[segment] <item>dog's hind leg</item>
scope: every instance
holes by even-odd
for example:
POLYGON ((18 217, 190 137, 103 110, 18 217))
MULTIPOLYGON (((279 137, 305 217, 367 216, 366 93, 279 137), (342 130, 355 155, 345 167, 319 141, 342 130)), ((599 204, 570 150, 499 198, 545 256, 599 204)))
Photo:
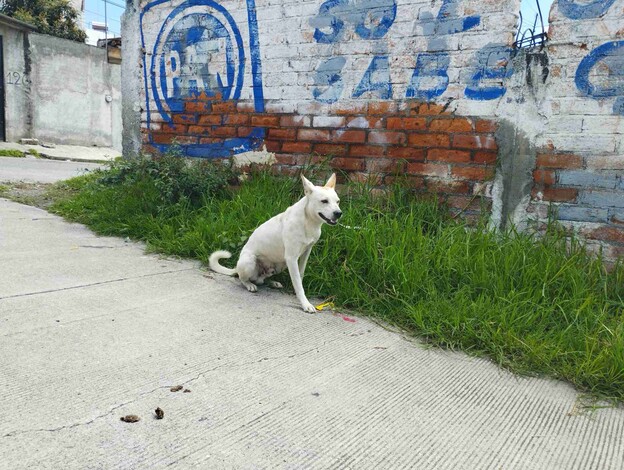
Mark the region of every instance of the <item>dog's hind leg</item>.
POLYGON ((257 292, 257 286, 251 280, 257 278, 258 274, 257 262, 255 256, 243 253, 241 255, 238 261, 236 269, 241 283, 251 292, 257 292))

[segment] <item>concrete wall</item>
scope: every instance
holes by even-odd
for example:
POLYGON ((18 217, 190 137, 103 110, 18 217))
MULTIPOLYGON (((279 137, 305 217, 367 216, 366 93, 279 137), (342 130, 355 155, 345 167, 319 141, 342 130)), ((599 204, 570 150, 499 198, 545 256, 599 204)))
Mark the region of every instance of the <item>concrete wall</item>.
POLYGON ((107 63, 105 50, 72 41, 31 33, 27 35, 13 31, 4 38, 6 100, 7 140, 14 141, 24 138, 36 138, 43 142, 76 145, 112 147, 121 150, 121 66, 107 63), (20 77, 17 84, 11 84, 8 75, 9 70, 13 77, 20 77))
POLYGON ((5 96, 6 136, 7 140, 13 141, 25 136, 28 132, 30 118, 28 102, 29 98, 29 78, 24 51, 27 47, 27 33, 5 25, 0 24, 0 35, 3 39, 4 61, 4 77, 0 78, 4 80, 5 96))
MULTIPOLYGON (((624 161, 622 144, 624 104, 624 0, 555 0, 550 16, 550 40, 544 50, 513 50, 512 45, 520 7, 519 0, 354 0, 134 1, 125 18, 124 40, 143 59, 126 62, 127 76, 140 74, 141 80, 133 80, 133 110, 142 96, 141 137, 144 149, 165 151, 175 139, 191 157, 223 157, 264 147, 274 153, 281 171, 293 171, 311 157, 331 154, 333 166, 344 171, 347 178, 360 179, 373 175, 379 187, 392 182, 398 169, 416 190, 439 194, 453 210, 471 218, 484 209, 490 213, 493 226, 543 224, 551 207, 565 225, 580 232, 596 247, 606 247, 608 256, 624 255, 624 161)), ((127 132, 137 143, 139 126, 127 132)))

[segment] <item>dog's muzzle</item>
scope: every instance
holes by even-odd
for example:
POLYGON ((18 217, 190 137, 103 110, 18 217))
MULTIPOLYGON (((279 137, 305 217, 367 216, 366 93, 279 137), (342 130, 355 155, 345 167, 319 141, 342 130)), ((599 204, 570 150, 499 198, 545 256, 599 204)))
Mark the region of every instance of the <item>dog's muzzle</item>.
POLYGON ((333 214, 333 218, 330 219, 320 212, 318 214, 326 223, 333 226, 337 224, 338 219, 342 216, 342 212, 336 210, 333 214))

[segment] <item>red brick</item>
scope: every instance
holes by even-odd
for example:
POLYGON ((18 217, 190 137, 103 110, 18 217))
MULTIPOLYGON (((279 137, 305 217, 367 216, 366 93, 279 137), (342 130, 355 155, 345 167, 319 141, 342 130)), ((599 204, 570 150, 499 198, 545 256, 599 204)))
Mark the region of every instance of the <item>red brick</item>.
POLYGON ((445 134, 416 133, 413 133, 408 136, 409 145, 416 147, 421 147, 425 148, 434 147, 444 147, 448 148, 450 145, 450 140, 449 135, 445 134))
POLYGON ((268 139, 291 140, 295 140, 297 132, 297 129, 269 129, 268 134, 268 139))
POLYGON ((477 120, 475 124, 475 128, 476 132, 481 133, 495 133, 498 128, 498 126, 496 122, 487 120, 477 120))
MULTIPOLYGON (((571 202, 575 201, 578 193, 577 189, 567 188, 546 188, 541 190, 540 191, 545 201, 560 202, 571 202)), ((536 197, 538 190, 535 189, 532 191, 533 197, 536 197)))
POLYGON ((228 114, 223 117, 223 124, 234 125, 247 125, 249 122, 249 115, 243 114, 228 114))
POLYGON ((554 170, 548 170, 538 169, 533 171, 533 177, 536 184, 543 185, 551 185, 555 184, 556 180, 556 176, 554 170))
POLYGON ((313 148, 314 152, 320 155, 325 155, 342 156, 346 155, 347 151, 347 147, 345 145, 325 144, 315 144, 313 148))
POLYGON ((280 152, 281 148, 281 142, 277 141, 270 140, 266 140, 265 143, 267 151, 270 152, 275 153, 280 152))
POLYGON ((468 166, 466 167, 453 167, 451 171, 452 176, 465 179, 471 180, 482 181, 490 179, 494 176, 494 167, 472 166, 468 166))
POLYGON ((445 106, 431 103, 421 104, 418 108, 418 114, 423 115, 439 115, 444 113, 445 106))
POLYGON ((311 120, 308 116, 295 115, 291 116, 280 116, 280 127, 309 127, 311 120))
POLYGON ((382 181, 382 175, 378 174, 373 174, 365 172, 356 172, 352 173, 349 173, 348 178, 349 181, 361 184, 365 184, 371 186, 377 186, 381 185, 382 181))
POLYGON ((188 130, 189 134, 198 135, 203 135, 212 134, 214 128, 210 127, 200 126, 189 126, 188 130))
POLYGON ((350 170, 363 170, 365 165, 365 160, 361 159, 336 157, 338 158, 333 158, 330 162, 330 166, 337 169, 350 170))
POLYGON ((184 144, 194 144, 198 141, 197 137, 191 136, 181 136, 173 134, 154 134, 152 137, 154 143, 167 144, 175 143, 184 144))
POLYGON ((589 234, 589 238, 599 240, 611 242, 624 243, 624 231, 622 228, 603 226, 594 230, 589 234))
POLYGON ((202 144, 222 143, 225 140, 222 138, 200 138, 199 143, 202 144))
POLYGON ((497 150, 497 145, 494 136, 486 135, 464 134, 454 134, 452 140, 452 147, 456 148, 479 149, 497 150))
POLYGON ((475 163, 492 164, 496 162, 497 160, 497 153, 495 152, 476 151, 474 154, 474 159, 473 159, 475 163))
POLYGON ((447 200, 447 205, 452 208, 455 208, 463 210, 477 210, 481 209, 483 203, 481 197, 474 198, 470 196, 450 196, 447 200))
POLYGON ((390 129, 415 130, 426 130, 426 118, 418 118, 412 117, 408 118, 392 117, 387 117, 387 128, 390 129))
POLYGON ((255 112, 255 105, 254 103, 244 102, 238 102, 236 108, 239 113, 251 113, 255 112))
POLYGON ((237 135, 237 128, 235 127, 223 126, 217 126, 219 127, 215 127, 212 131, 212 136, 227 137, 233 137, 237 135))
POLYGON ((406 176, 386 176, 384 179, 384 184, 389 185, 399 184, 410 188, 415 189, 423 188, 425 184, 425 179, 421 176, 406 176))
POLYGON ((427 190, 433 193, 458 194, 467 194, 471 192, 472 188, 471 184, 466 181, 445 181, 428 178, 427 181, 427 190))
POLYGON ((250 127, 240 126, 241 127, 237 127, 237 135, 243 137, 249 136, 254 129, 255 128, 250 127))
POLYGON ((294 165, 295 163, 295 157, 292 155, 276 154, 275 157, 277 163, 287 165, 294 165))
POLYGON ((337 142, 356 143, 364 143, 366 140, 366 132, 361 130, 336 130, 332 131, 332 135, 333 141, 337 142))
POLYGON ((199 122, 198 120, 199 125, 221 125, 222 123, 222 116, 220 115, 200 115, 199 118, 199 122))
POLYGON ((326 130, 310 129, 299 129, 298 132, 298 137, 297 135, 298 140, 311 141, 330 141, 330 131, 326 130))
POLYGON ((164 123, 162 126, 162 131, 163 133, 184 134, 188 131, 188 126, 183 124, 170 124, 164 123))
POLYGON ((288 153, 307 153, 311 152, 312 144, 308 142, 284 142, 282 145, 282 151, 288 153))
POLYGON ((279 116, 254 115, 251 118, 251 126, 270 127, 279 127, 279 120, 280 120, 279 116))
POLYGON ((471 132, 473 129, 472 123, 469 119, 463 118, 438 118, 431 121, 429 125, 429 129, 433 131, 460 132, 471 132))
POLYGON ((347 119, 346 126, 347 128, 360 129, 380 129, 384 127, 385 117, 359 116, 351 116, 347 119))
POLYGON ((184 108, 186 113, 199 113, 210 112, 212 108, 211 102, 197 101, 186 101, 184 104, 184 108))
POLYGON ((179 124, 195 124, 197 121, 197 116, 193 114, 173 114, 172 117, 174 123, 179 124))
POLYGON ((407 172, 411 174, 418 175, 435 176, 440 177, 444 177, 448 176, 448 165, 444 164, 432 163, 409 163, 408 165, 407 172))
POLYGON ((380 131, 374 130, 376 131, 370 131, 368 137, 368 142, 373 143, 380 144, 401 145, 406 143, 406 134, 402 132, 388 132, 380 131))
POLYGON ((373 173, 392 173, 401 174, 404 170, 404 162, 395 159, 377 158, 369 158, 366 162, 366 171, 373 173))
POLYGON ((396 102, 392 101, 372 101, 368 103, 368 115, 383 115, 394 114, 397 110, 397 106, 396 102))
POLYGON ((237 108, 236 103, 237 102, 231 101, 225 101, 221 102, 215 102, 212 104, 212 108, 213 112, 218 113, 230 113, 235 112, 237 108))
POLYGON ((387 152, 388 156, 393 158, 397 158, 406 159, 412 161, 424 161, 425 157, 425 149, 417 149, 409 147, 390 147, 387 152))
POLYGON ((460 162, 470 162, 471 158, 471 155, 469 151, 465 151, 442 149, 429 149, 427 152, 427 160, 432 161, 460 162))
POLYGON ((546 154, 542 153, 537 155, 536 167, 541 168, 573 169, 582 168, 583 160, 580 156, 569 154, 546 154))
POLYGON ((352 145, 349 149, 349 155, 357 157, 376 157, 385 155, 385 147, 366 145, 352 145))

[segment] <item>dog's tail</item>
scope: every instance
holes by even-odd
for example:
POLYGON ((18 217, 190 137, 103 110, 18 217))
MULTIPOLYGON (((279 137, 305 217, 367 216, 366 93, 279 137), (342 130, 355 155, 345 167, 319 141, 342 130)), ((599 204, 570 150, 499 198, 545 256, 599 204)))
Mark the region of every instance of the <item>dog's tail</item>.
POLYGON ((235 276, 237 273, 236 269, 227 268, 219 264, 219 260, 223 258, 229 258, 232 256, 230 252, 223 250, 218 251, 210 255, 209 260, 209 265, 212 270, 218 273, 230 276, 235 276))

